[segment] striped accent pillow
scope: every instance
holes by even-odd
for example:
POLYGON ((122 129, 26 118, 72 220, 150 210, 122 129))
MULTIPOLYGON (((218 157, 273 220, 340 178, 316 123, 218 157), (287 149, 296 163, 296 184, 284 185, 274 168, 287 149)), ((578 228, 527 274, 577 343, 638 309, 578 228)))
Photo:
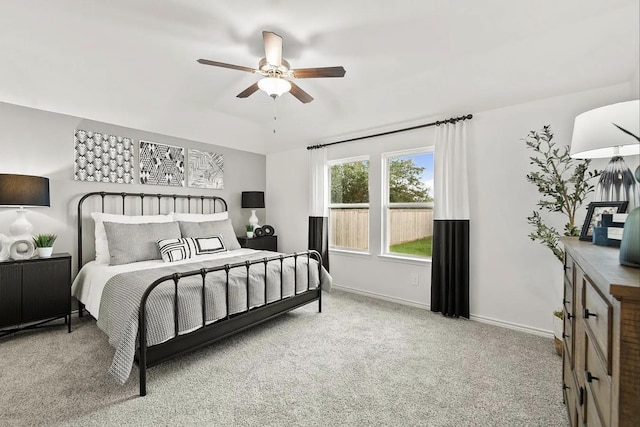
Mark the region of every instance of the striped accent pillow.
POLYGON ((174 238, 170 239, 163 239, 157 241, 161 256, 164 262, 173 262, 188 259, 194 257, 196 253, 195 247, 193 239, 181 238, 174 238))
POLYGON ((225 251, 226 249, 222 240, 221 236, 217 235, 216 236, 192 238, 191 237, 183 238, 162 239, 157 241, 160 253, 164 262, 172 262, 184 260, 192 258, 197 255, 208 254, 225 251))

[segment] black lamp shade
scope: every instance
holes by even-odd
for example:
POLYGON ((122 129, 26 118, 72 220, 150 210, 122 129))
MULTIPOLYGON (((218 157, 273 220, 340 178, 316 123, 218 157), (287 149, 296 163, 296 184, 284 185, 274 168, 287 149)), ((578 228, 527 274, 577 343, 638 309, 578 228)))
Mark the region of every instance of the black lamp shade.
POLYGON ((264 192, 260 191, 249 191, 247 192, 242 192, 242 203, 241 208, 265 208, 264 196, 264 192))
POLYGON ((50 206, 49 179, 42 177, 25 175, 9 174, 0 174, 0 206, 50 206))

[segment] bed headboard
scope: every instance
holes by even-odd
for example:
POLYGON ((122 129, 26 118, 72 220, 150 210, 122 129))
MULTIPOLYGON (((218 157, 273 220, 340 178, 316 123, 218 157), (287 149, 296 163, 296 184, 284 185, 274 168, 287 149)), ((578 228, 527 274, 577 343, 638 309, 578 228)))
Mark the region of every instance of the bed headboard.
POLYGON ((78 203, 77 219, 78 251, 78 270, 84 265, 83 252, 83 237, 87 234, 93 235, 94 227, 84 227, 90 229, 91 233, 83 232, 83 221, 91 221, 89 214, 93 212, 97 212, 130 215, 146 215, 167 214, 171 212, 184 213, 212 213, 228 211, 228 205, 224 199, 216 196, 192 195, 136 193, 118 192, 90 192, 81 197, 78 203))

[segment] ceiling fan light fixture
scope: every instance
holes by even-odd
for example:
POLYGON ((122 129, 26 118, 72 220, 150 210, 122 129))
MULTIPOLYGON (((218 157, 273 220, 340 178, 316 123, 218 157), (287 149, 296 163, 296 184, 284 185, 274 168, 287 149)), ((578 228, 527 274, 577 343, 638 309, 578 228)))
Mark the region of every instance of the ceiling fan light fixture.
POLYGON ((284 93, 290 91, 291 87, 291 83, 285 79, 274 77, 265 77, 258 82, 259 88, 264 91, 270 96, 275 98, 280 96, 284 93))

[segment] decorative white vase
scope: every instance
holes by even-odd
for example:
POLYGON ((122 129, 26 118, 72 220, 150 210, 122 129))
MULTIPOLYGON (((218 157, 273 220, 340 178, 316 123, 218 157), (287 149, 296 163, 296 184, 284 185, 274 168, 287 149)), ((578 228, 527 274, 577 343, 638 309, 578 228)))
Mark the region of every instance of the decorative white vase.
POLYGON ((563 319, 560 318, 555 315, 553 315, 553 320, 554 336, 559 339, 561 340, 563 339, 562 335, 563 331, 563 319))
POLYGON ((554 313, 553 317, 553 321, 554 337, 556 351, 558 355, 562 355, 563 330, 564 326, 564 319, 557 317, 554 313))
POLYGON ((53 247, 40 247, 36 248, 38 256, 41 258, 47 258, 51 257, 53 251, 53 247))
POLYGON ((254 233, 252 230, 251 232, 247 231, 246 234, 247 238, 252 238, 254 237, 254 233))
POLYGON ((15 260, 22 260, 31 258, 35 252, 35 247, 33 242, 30 236, 18 237, 12 237, 10 246, 9 250, 11 258, 15 260))

